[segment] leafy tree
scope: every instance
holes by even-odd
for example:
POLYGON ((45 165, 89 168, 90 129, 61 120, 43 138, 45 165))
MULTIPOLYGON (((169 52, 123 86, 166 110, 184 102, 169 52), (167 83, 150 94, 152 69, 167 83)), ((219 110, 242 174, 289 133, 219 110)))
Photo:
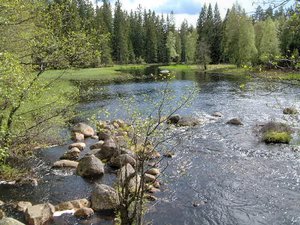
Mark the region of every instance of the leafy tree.
POLYGON ((176 38, 175 34, 171 31, 168 32, 168 33, 166 45, 167 49, 169 53, 170 54, 168 54, 170 58, 169 57, 169 61, 175 61, 178 56, 178 53, 176 51, 176 38))
POLYGON ((244 64, 248 64, 252 62, 257 53, 257 50, 255 46, 255 38, 254 29, 251 20, 245 14, 242 10, 240 6, 236 5, 230 11, 225 25, 224 42, 224 50, 230 61, 230 62, 234 63, 238 66, 242 66, 244 64))
POLYGON ((197 63, 203 65, 204 70, 207 70, 207 65, 211 62, 210 53, 210 46, 206 43, 205 39, 203 39, 198 43, 197 48, 197 53, 196 51, 197 57, 197 63))
POLYGON ((189 31, 186 38, 186 62, 189 64, 195 63, 195 59, 197 46, 197 40, 198 38, 196 30, 189 31))

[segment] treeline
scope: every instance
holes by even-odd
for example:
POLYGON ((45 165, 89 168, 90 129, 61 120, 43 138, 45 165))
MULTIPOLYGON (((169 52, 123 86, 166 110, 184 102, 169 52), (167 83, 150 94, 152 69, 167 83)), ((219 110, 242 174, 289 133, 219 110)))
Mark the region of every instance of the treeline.
MULTIPOLYGON (((26 6, 33 10, 25 12, 21 8, 19 13, 33 14, 34 19, 30 19, 33 32, 29 36, 33 38, 30 45, 30 59, 33 63, 45 67, 57 69, 72 67, 82 68, 87 67, 100 67, 114 64, 145 63, 183 63, 188 64, 199 63, 205 66, 210 63, 233 63, 239 66, 264 64, 270 66, 287 66, 295 69, 299 60, 300 36, 299 28, 300 21, 295 0, 295 6, 288 9, 282 7, 275 10, 271 7, 264 10, 261 6, 257 6, 256 12, 250 17, 239 5, 235 5, 227 11, 226 17, 222 20, 219 12, 218 5, 204 5, 199 15, 196 27, 190 26, 186 20, 177 28, 175 24, 174 16, 172 12, 168 15, 158 15, 153 11, 144 9, 140 7, 136 10, 128 12, 122 9, 121 1, 117 0, 113 8, 108 0, 103 0, 95 7, 90 0, 46 0, 37 4, 27 2, 26 6)), ((3 35, 8 43, 3 42, 2 52, 8 46, 15 48, 11 41, 11 34, 4 31, 3 35)), ((29 29, 26 20, 18 25, 19 32, 29 29)))

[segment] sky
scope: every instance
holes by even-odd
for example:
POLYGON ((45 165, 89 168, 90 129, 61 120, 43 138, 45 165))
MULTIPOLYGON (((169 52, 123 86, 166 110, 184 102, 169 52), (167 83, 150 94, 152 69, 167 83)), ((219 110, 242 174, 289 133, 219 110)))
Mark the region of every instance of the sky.
MULTIPOLYGON (((135 10, 140 4, 144 8, 153 10, 157 13, 162 13, 167 14, 173 11, 175 15, 176 25, 178 28, 184 19, 187 19, 188 23, 195 26, 202 6, 206 3, 207 4, 211 3, 213 6, 218 2, 219 9, 222 17, 224 17, 228 8, 231 8, 232 5, 238 1, 234 0, 120 0, 123 9, 129 10, 135 10)), ((253 12, 257 5, 252 5, 253 0, 238 0, 239 4, 249 13, 253 12)))

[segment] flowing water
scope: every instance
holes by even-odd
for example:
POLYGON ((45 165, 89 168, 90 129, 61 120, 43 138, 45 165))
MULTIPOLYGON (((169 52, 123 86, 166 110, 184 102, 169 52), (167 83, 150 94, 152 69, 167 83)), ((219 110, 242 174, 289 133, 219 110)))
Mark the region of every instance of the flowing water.
MULTIPOLYGON (((200 88, 197 92, 194 100, 189 108, 180 110, 180 114, 198 117, 203 121, 201 125, 183 130, 177 130, 182 134, 178 138, 180 144, 174 149, 175 157, 166 159, 160 164, 165 170, 160 179, 162 183, 161 192, 157 193, 158 201, 150 204, 145 219, 156 224, 170 224, 174 225, 193 224, 213 225, 218 224, 237 224, 241 225, 272 224, 281 225, 300 224, 300 158, 298 133, 295 132, 293 142, 289 145, 267 145, 262 142, 258 131, 261 124, 273 120, 289 123, 297 132, 299 128, 298 117, 283 115, 282 111, 284 107, 294 106, 299 109, 299 87, 281 83, 265 82, 259 79, 250 79, 238 76, 216 74, 190 73, 179 73, 171 83, 169 87, 178 98, 184 94, 185 87, 195 85, 200 88), (243 126, 229 126, 225 122, 234 117, 242 118, 243 126), (218 119, 210 116, 214 112, 221 112, 224 116, 218 119)), ((114 182, 114 171, 107 169, 106 176, 96 181, 89 181, 75 175, 73 171, 50 170, 51 164, 61 156, 67 146, 61 146, 42 151, 32 163, 42 176, 39 187, 24 186, 20 188, 7 185, 0 185, 0 199, 6 201, 30 200, 34 203, 42 203, 48 201, 54 204, 68 200, 89 197, 93 182, 100 182, 110 184, 114 182)), ((137 104, 142 108, 149 108, 149 103, 144 101, 146 95, 155 97, 165 82, 148 80, 144 82, 138 82, 103 85, 93 82, 80 84, 80 88, 85 91, 88 86, 92 88, 88 99, 83 99, 78 108, 86 116, 97 114, 99 109, 104 108, 113 112, 121 106, 122 100, 134 97, 137 104)), ((56 218, 54 224, 113 224, 112 218, 108 215, 96 215, 93 219, 85 221, 79 221, 69 216, 56 218)), ((110 116, 116 118, 124 118, 129 117, 121 110, 116 114, 110 116)), ((88 145, 94 141, 88 140, 88 145)))

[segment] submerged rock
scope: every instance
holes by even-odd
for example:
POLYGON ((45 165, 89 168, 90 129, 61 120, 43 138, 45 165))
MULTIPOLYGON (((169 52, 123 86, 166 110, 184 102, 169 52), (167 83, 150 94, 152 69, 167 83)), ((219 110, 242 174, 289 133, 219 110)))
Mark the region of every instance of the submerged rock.
POLYGON ((53 164, 53 168, 77 168, 78 164, 78 162, 69 160, 61 160, 57 161, 53 164))
POLYGON ((146 172, 146 173, 156 176, 160 174, 160 170, 157 168, 150 168, 152 169, 148 169, 146 172))
POLYGON ((223 114, 220 112, 214 112, 212 115, 212 116, 217 117, 223 117, 223 114))
POLYGON ((101 160, 96 157, 93 155, 87 155, 80 160, 76 171, 79 176, 86 177, 95 177, 102 176, 104 173, 104 165, 101 160))
POLYGON ((49 203, 44 203, 46 204, 40 204, 32 206, 30 206, 26 209, 25 216, 26 220, 29 225, 42 225, 52 220, 53 215, 55 211, 55 209, 53 205, 49 203))
POLYGON ((6 217, 0 220, 0 225, 24 225, 26 224, 22 223, 19 221, 9 217, 6 217))
POLYGON ((227 124, 239 126, 239 125, 243 125, 242 121, 240 121, 242 120, 238 118, 235 118, 231 119, 225 123, 227 124))
POLYGON ((184 117, 180 118, 180 119, 177 124, 179 126, 195 126, 200 124, 200 121, 198 119, 190 117, 184 117))
POLYGON ((97 184, 94 189, 92 193, 91 199, 92 207, 95 211, 108 210, 114 210, 118 208, 120 203, 119 198, 119 197, 116 190, 113 188, 109 186, 102 184, 97 184))
POLYGON ((86 124, 82 123, 79 123, 75 125, 72 130, 74 132, 80 133, 84 135, 84 137, 90 137, 94 135, 95 133, 93 128, 86 124))

